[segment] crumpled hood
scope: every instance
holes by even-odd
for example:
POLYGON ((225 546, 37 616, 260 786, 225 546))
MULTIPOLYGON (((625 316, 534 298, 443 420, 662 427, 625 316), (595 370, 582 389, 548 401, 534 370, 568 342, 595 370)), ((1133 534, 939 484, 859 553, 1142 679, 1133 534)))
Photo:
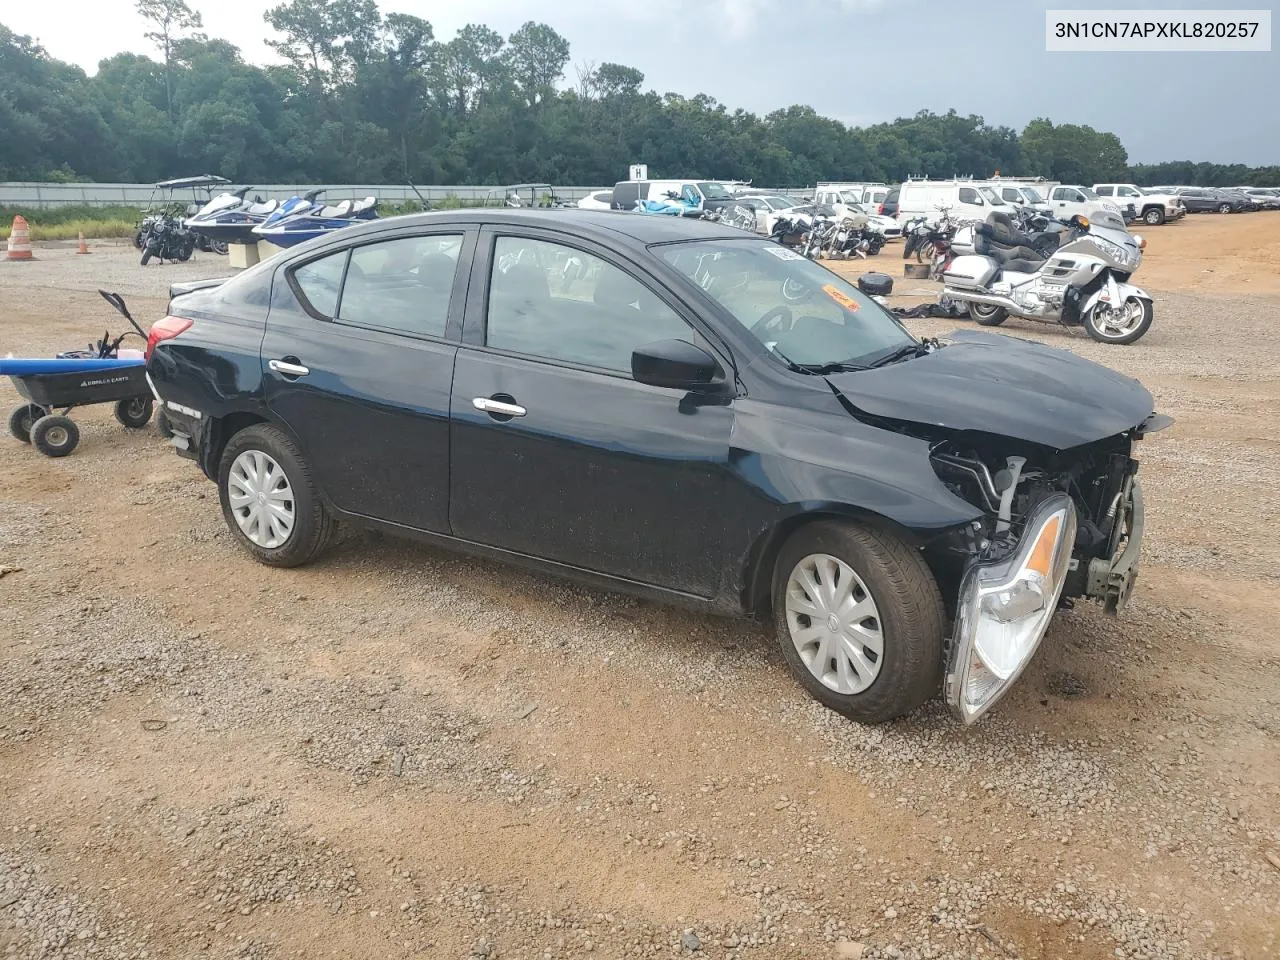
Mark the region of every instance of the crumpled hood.
POLYGON ((1136 380, 1062 350, 1011 337, 959 329, 946 338, 953 342, 928 355, 870 370, 828 375, 828 380, 856 409, 872 416, 928 424, 955 430, 976 431, 1042 444, 1062 451, 1137 427, 1155 410, 1152 395, 1136 380))

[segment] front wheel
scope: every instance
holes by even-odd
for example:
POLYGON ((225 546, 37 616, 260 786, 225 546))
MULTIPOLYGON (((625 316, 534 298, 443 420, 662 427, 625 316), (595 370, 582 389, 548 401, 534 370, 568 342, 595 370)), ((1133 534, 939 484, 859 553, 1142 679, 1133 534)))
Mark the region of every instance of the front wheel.
POLYGON ((1144 213, 1143 218, 1144 222, 1150 225, 1162 225, 1165 221, 1165 214, 1163 210, 1158 208, 1151 208, 1144 213))
POLYGON ((1153 321, 1153 304, 1151 300, 1129 295, 1117 309, 1098 302, 1083 316, 1082 321, 1089 336, 1100 342, 1122 345, 1135 342, 1147 332, 1153 321))
POLYGON ((939 690, 943 669, 944 608, 938 586, 921 556, 892 534, 846 522, 822 521, 801 528, 786 542, 776 562, 772 599, 778 642, 790 669, 808 693, 829 708, 861 723, 881 723, 915 710, 939 690))
POLYGON ((46 415, 35 421, 31 429, 31 442, 34 447, 46 456, 55 458, 69 455, 77 447, 80 437, 78 428, 74 422, 64 415, 46 415))
POLYGON ((322 501, 304 459, 292 439, 279 428, 266 424, 253 425, 232 436, 221 457, 218 474, 219 497, 225 521, 240 544, 261 563, 277 567, 296 567, 314 560, 329 546, 336 532, 336 522, 322 501))
POLYGON ((1007 319, 1008 314, 1005 308, 995 305, 976 303, 971 303, 969 307, 970 313, 973 318, 980 326, 999 326, 1007 319))
POLYGON ((142 266, 146 266, 149 262, 152 256, 152 249, 148 247, 143 251, 140 263, 142 266))
POLYGON ((1228 214, 1232 212, 1230 204, 1224 203, 1219 205, 1217 209, 1220 214, 1228 214))

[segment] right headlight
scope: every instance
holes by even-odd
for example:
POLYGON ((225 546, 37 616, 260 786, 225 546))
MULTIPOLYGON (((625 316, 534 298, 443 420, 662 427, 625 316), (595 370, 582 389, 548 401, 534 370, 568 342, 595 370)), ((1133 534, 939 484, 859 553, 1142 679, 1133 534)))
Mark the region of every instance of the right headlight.
POLYGON ((946 697, 954 713, 966 724, 974 722, 1008 690, 1035 653, 1056 608, 1067 575, 1077 527, 1075 506, 1066 494, 1057 494, 1043 501, 1028 518, 1021 542, 1012 556, 996 562, 974 564, 965 575, 959 597, 954 640, 948 661, 946 697))

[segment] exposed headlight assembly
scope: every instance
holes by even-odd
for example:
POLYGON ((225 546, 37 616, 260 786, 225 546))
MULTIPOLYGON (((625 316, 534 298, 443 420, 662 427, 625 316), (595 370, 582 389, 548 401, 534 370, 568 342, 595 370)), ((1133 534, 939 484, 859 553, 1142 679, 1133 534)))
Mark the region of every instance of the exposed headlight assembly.
POLYGON ((954 713, 966 725, 975 721, 1007 691, 1037 650, 1057 605, 1067 575, 1078 524, 1074 504, 1066 494, 1057 494, 1044 501, 1029 515, 1021 542, 1013 555, 1000 561, 974 564, 967 572, 961 586, 953 642, 948 661, 945 695, 954 713))

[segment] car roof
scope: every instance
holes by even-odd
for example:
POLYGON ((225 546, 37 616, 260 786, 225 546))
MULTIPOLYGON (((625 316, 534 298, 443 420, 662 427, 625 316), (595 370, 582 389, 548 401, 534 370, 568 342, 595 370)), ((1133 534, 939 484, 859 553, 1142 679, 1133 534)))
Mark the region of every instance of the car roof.
POLYGON ((379 233, 390 227, 402 228, 446 223, 545 227, 563 229, 603 239, 623 238, 642 245, 693 240, 729 239, 749 239, 755 236, 736 228, 693 218, 664 215, 647 215, 626 211, 585 210, 577 207, 559 209, 480 208, 414 213, 379 219, 345 228, 330 235, 335 240, 379 233))

